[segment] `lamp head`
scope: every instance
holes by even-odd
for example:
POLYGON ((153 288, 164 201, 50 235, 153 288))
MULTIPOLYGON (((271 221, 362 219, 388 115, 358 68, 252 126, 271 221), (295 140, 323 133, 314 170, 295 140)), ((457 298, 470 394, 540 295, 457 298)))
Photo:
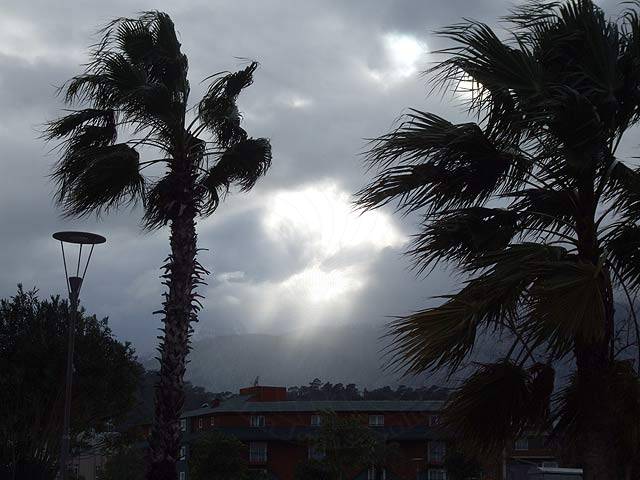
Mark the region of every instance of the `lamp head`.
POLYGON ((60 242, 62 251, 65 274, 69 296, 77 300, 92 254, 95 245, 105 243, 107 239, 100 235, 88 232, 70 231, 61 231, 53 234, 53 238, 60 242), (79 245, 75 275, 70 276, 67 267, 65 251, 65 243, 79 245), (81 273, 82 250, 84 245, 91 245, 90 251, 83 269, 81 273))

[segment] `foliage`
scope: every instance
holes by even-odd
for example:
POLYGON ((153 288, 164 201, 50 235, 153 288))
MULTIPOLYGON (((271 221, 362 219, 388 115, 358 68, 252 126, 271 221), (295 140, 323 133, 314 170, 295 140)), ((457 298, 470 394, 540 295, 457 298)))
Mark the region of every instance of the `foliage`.
POLYGON ((194 480, 241 480, 250 478, 244 456, 245 446, 238 440, 218 432, 212 432, 201 436, 190 445, 189 466, 190 477, 194 480))
POLYGON ((292 400, 304 401, 311 400, 339 400, 346 401, 369 400, 444 400, 447 398, 449 389, 433 385, 414 388, 403 385, 399 385, 395 390, 388 386, 378 388, 371 390, 364 389, 361 393, 356 384, 347 384, 346 386, 341 383, 333 384, 327 381, 323 384, 321 380, 316 378, 307 386, 293 386, 288 388, 287 393, 287 399, 292 400))
POLYGON ((298 464, 295 471, 294 480, 335 480, 336 478, 325 462, 312 459, 298 464))
POLYGON ((348 472, 371 465, 380 449, 379 440, 375 433, 365 425, 363 419, 356 417, 346 417, 340 416, 334 412, 325 412, 322 416, 322 423, 317 435, 310 440, 317 450, 324 452, 324 457, 321 461, 331 474, 333 478, 340 480, 348 472))
MULTIPOLYGON (((367 211, 395 201, 403 214, 420 212, 424 219, 409 251, 418 272, 428 272, 443 261, 457 270, 464 283, 459 293, 445 295, 441 304, 398 319, 391 324, 390 366, 413 373, 446 368, 451 375, 468 365, 480 334, 512 341, 507 357, 492 365, 482 365, 450 399, 447 426, 457 433, 461 448, 477 454, 496 454, 524 429, 548 429, 554 362, 565 361, 576 365, 576 381, 593 388, 579 388, 581 396, 573 398, 571 389, 561 392, 554 403, 556 434, 579 447, 587 480, 610 478, 617 466, 628 464, 630 445, 620 445, 612 420, 620 415, 629 423, 638 424, 634 401, 619 406, 610 387, 615 363, 614 289, 623 293, 632 311, 640 282, 638 221, 640 217, 640 171, 616 152, 623 135, 640 120, 640 2, 625 2, 624 15, 612 20, 591 0, 529 1, 514 9, 504 19, 510 37, 503 40, 488 25, 468 19, 438 32, 452 44, 440 53, 442 60, 429 70, 435 89, 452 91, 475 121, 456 125, 432 113, 411 109, 396 129, 372 141, 368 156, 369 167, 377 172, 372 182, 358 193, 357 203, 367 211), (598 414, 591 423, 580 421, 577 399, 585 400, 598 414), (505 398, 497 403, 504 408, 483 409, 489 399, 505 398), (534 390, 534 405, 525 399, 534 390)), ((630 368, 619 374, 626 386, 637 383, 637 370, 630 368)), ((634 313, 630 319, 640 360, 640 333, 634 313)))
MULTIPOLYGON (((127 430, 128 428, 151 423, 153 418, 154 385, 157 383, 158 375, 158 371, 153 371, 145 370, 141 376, 136 393, 136 400, 135 405, 129 412, 123 420, 116 428, 119 431, 127 430)), ((208 391, 203 387, 194 385, 187 381, 184 385, 185 400, 184 405, 184 410, 190 410, 200 408, 204 403, 208 403, 217 398, 222 399, 231 397, 231 392, 212 393, 208 391)))
MULTIPOLYGON (((36 290, 25 292, 19 285, 16 296, 0 301, 0 403, 3 407, 0 411, 0 465, 14 472, 17 478, 39 478, 34 469, 45 471, 40 478, 52 478, 56 471, 61 437, 66 365, 69 307, 67 301, 55 296, 47 300, 38 299, 36 290)), ((71 428, 72 439, 79 439, 78 434, 107 432, 113 423, 124 417, 133 404, 135 391, 142 370, 135 358, 133 348, 127 343, 121 343, 113 336, 106 319, 100 320, 82 310, 78 317, 76 328, 71 428)), ((82 446, 77 443, 71 448, 82 446)))
POLYGON ((447 477, 451 480, 469 480, 482 478, 482 469, 480 464, 476 459, 469 458, 453 445, 448 445, 444 465, 447 472, 447 477))
POLYGON ((110 453, 103 467, 97 476, 97 480, 143 480, 145 475, 145 466, 147 460, 144 455, 145 451, 141 445, 135 446, 123 446, 110 453))

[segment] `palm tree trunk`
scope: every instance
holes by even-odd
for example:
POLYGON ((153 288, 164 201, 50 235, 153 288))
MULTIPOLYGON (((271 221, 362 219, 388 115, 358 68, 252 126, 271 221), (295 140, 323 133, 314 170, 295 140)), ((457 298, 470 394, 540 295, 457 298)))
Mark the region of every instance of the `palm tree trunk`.
MULTIPOLYGON (((611 429, 609 420, 614 413, 610 411, 611 400, 606 387, 610 381, 609 376, 611 361, 611 343, 614 326, 614 309, 610 275, 607 269, 603 268, 600 273, 600 289, 604 304, 604 324, 602 328, 603 334, 600 340, 587 343, 576 340, 574 348, 576 360, 576 374, 580 382, 591 387, 588 394, 593 397, 584 399, 591 409, 598 408, 598 412, 589 412, 589 418, 579 446, 584 473, 583 480, 615 480, 616 476, 615 456, 610 433, 611 429)), ((593 178, 582 178, 578 186, 579 204, 576 221, 576 231, 578 238, 578 255, 582 260, 598 265, 600 255, 595 224, 596 203, 593 178)))
POLYGON ((162 310, 164 327, 159 347, 161 368, 159 379, 155 391, 155 415, 150 442, 151 452, 151 461, 147 476, 147 480, 176 480, 178 476, 176 466, 181 440, 180 417, 184 401, 184 376, 189 348, 190 322, 196 320, 197 308, 194 303, 196 299, 195 287, 199 281, 199 266, 196 260, 196 244, 195 215, 196 211, 192 194, 193 190, 192 175, 188 172, 183 172, 184 187, 181 192, 176 192, 177 204, 182 199, 184 203, 180 207, 180 212, 172 219, 170 241, 171 253, 164 267, 164 283, 168 288, 162 310))

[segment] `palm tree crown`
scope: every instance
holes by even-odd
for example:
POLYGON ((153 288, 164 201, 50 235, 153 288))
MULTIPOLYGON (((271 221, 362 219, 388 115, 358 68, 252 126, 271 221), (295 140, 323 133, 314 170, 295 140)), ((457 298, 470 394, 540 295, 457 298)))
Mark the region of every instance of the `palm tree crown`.
POLYGON ((209 215, 218 206, 221 196, 233 183, 248 191, 270 166, 271 152, 268 140, 250 138, 240 125, 241 115, 235 102, 241 91, 251 85, 258 63, 252 63, 239 72, 218 74, 210 77, 211 85, 194 111, 189 109, 188 100, 190 89, 187 77, 188 65, 186 56, 182 53, 171 19, 167 14, 153 11, 135 19, 123 18, 114 20, 103 31, 102 40, 94 46, 85 72, 69 81, 63 90, 65 102, 86 106, 48 124, 46 135, 49 139, 63 139, 61 158, 51 175, 57 183, 57 199, 67 215, 76 216, 104 212, 139 201, 144 205, 144 225, 149 228, 158 228, 180 215, 191 202, 199 215, 209 215), (190 174, 194 183, 195 202, 177 197, 176 184, 183 180, 179 175, 190 174), (143 170, 152 164, 164 164, 168 170, 159 180, 145 177, 143 170), (161 158, 140 162, 140 147, 152 147, 161 158), (210 140, 197 137, 206 132, 210 134, 210 140), (190 113, 194 118, 187 124, 190 113))
MULTIPOLYGON (((529 1, 506 16, 511 38, 501 40, 489 26, 470 20, 438 32, 454 44, 441 52, 446 58, 431 69, 434 89, 452 89, 466 98, 465 108, 478 120, 456 125, 434 114, 412 109, 398 128, 374 141, 367 159, 378 174, 357 196, 363 209, 375 209, 395 200, 403 213, 422 212, 424 220, 409 250, 420 273, 443 261, 453 264, 467 279, 459 293, 445 296, 442 304, 393 321, 392 363, 413 373, 444 367, 454 373, 467 362, 481 333, 513 339, 513 346, 502 361, 480 366, 449 401, 445 421, 467 449, 481 455, 494 454, 527 428, 548 428, 548 400, 554 389, 553 362, 565 360, 575 361, 576 372, 566 389, 558 393, 553 424, 559 434, 578 439, 587 478, 614 478, 590 458, 596 446, 619 445, 624 422, 601 418, 616 411, 615 398, 631 399, 624 412, 633 415, 636 435, 640 418, 640 390, 633 368, 618 359, 618 327, 638 339, 638 324, 617 325, 614 319, 614 289, 630 301, 640 286, 640 171, 615 155, 622 136, 640 119, 640 19, 637 3, 632 3, 617 22, 609 19, 591 0, 573 0, 565 2, 529 1)), ((619 449, 617 460, 625 464, 624 454, 619 449)))

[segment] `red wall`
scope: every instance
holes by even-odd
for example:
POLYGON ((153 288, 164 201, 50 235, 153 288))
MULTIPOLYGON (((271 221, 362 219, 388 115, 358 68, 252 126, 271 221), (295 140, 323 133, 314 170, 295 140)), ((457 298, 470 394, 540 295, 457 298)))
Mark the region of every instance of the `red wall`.
MULTIPOLYGON (((250 418, 254 415, 264 415, 266 427, 285 427, 298 426, 305 427, 310 426, 312 416, 320 413, 314 412, 242 413, 217 413, 213 413, 191 418, 191 431, 199 431, 199 418, 203 419, 203 431, 211 428, 211 417, 214 417, 214 424, 218 427, 250 427, 250 418)), ((430 412, 408 412, 404 413, 394 412, 374 412, 384 415, 384 427, 409 427, 421 425, 429 425, 430 412)), ((359 417, 364 425, 368 424, 368 413, 346 412, 338 412, 339 416, 359 417)))

